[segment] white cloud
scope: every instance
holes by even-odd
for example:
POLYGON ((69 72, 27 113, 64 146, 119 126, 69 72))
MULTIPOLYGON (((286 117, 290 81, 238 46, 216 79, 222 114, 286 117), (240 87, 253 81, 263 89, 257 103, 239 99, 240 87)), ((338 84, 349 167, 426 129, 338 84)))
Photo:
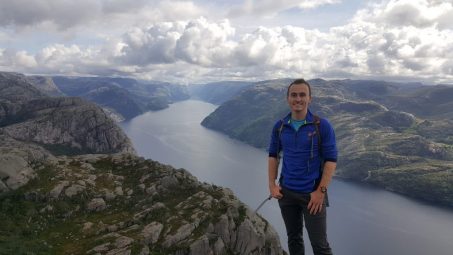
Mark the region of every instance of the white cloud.
POLYGON ((234 35, 235 31, 230 25, 227 20, 217 23, 210 23, 204 18, 200 18, 186 23, 180 22, 168 22, 156 24, 147 29, 141 29, 137 28, 127 33, 124 37, 124 44, 122 61, 129 64, 142 65, 164 63, 172 63, 178 61, 184 61, 193 64, 204 66, 214 66, 221 65, 229 53, 235 43, 229 39, 234 35))
MULTIPOLYGON (((228 20, 197 17, 206 10, 191 2, 155 2, 156 10, 147 9, 139 11, 138 15, 153 14, 144 24, 133 26, 120 36, 106 36, 104 40, 97 44, 85 46, 74 44, 52 44, 34 53, 9 49, 0 50, 0 69, 15 67, 19 71, 31 73, 122 75, 182 82, 227 79, 268 79, 282 77, 366 78, 371 77, 381 78, 420 79, 432 82, 453 82, 453 31, 451 22, 452 2, 420 0, 391 0, 367 7, 356 14, 347 25, 335 27, 326 32, 293 26, 273 27, 260 27, 247 32, 231 24, 228 20), (190 20, 172 20, 184 16, 190 20), (180 13, 181 6, 188 10, 180 13)), ((278 4, 277 10, 298 7, 303 3, 308 4, 312 1, 267 1, 263 2, 262 12, 255 8, 258 2, 247 1, 254 13, 268 13, 266 9, 278 4)), ((104 12, 117 12, 118 7, 104 12)), ((334 2, 324 0, 324 4, 334 2)))
POLYGON ((400 27, 411 26, 419 28, 423 28, 436 26, 441 29, 453 28, 451 21, 453 21, 453 1, 421 0, 386 0, 372 8, 362 10, 356 17, 356 19, 383 24, 393 27, 400 27))

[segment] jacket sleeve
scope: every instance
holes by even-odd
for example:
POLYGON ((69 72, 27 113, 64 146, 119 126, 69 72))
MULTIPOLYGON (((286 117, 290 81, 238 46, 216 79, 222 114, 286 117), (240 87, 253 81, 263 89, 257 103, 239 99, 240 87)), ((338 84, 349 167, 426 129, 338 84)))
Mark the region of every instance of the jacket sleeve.
POLYGON ((269 154, 269 157, 273 157, 278 158, 278 152, 281 151, 281 146, 279 134, 279 129, 281 125, 281 121, 277 121, 274 125, 274 126, 272 130, 270 142, 268 150, 269 154))
POLYGON ((321 137, 322 155, 321 155, 324 160, 324 161, 328 161, 337 162, 338 151, 337 150, 335 134, 334 130, 331 124, 325 119, 321 119, 320 127, 321 137))

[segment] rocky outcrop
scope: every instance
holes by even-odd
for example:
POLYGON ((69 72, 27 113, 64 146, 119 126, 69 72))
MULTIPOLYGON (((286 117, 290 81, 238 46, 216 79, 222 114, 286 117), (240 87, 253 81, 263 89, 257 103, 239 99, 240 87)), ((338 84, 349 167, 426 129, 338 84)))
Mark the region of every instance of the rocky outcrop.
POLYGON ((36 162, 46 161, 51 162, 55 160, 54 156, 46 150, 37 145, 18 141, 7 135, 0 128, 0 193, 7 191, 11 189, 16 189, 25 184, 37 175, 31 166, 36 162))
MULTIPOLYGON (((77 254, 204 254, 283 254, 276 232, 263 218, 255 214, 245 205, 238 200, 230 190, 200 182, 184 169, 177 169, 128 154, 116 154, 112 155, 98 155, 62 156, 49 163, 43 162, 32 166, 38 177, 33 182, 21 187, 19 191, 24 195, 15 198, 13 205, 21 216, 13 216, 2 210, 1 226, 8 226, 8 233, 20 233, 14 238, 23 238, 30 241, 24 243, 26 249, 34 248, 46 253, 58 253, 62 251, 77 254), (21 236, 18 226, 27 223, 30 229, 37 229, 31 235, 21 236), (14 219, 15 225, 7 224, 14 219), (42 233, 53 233, 50 237, 42 233), (106 194, 116 194, 113 198, 106 194), (123 192, 117 192, 119 186, 123 192), (76 239, 78 245, 72 245, 76 239), (28 212, 22 214, 22 209, 28 212)), ((3 237, 6 245, 0 248, 0 253, 10 245, 8 237, 3 237)), ((13 193, 7 193, 3 196, 7 199, 13 193)))
POLYGON ((27 76, 26 78, 33 86, 37 88, 44 93, 49 96, 57 97, 60 96, 64 96, 64 93, 60 91, 58 87, 56 86, 51 77, 41 76, 27 76))
POLYGON ((44 94, 36 88, 30 85, 30 84, 26 77, 22 74, 16 73, 0 72, 0 102, 8 102, 13 104, 17 104, 23 102, 33 99, 42 98, 46 96, 44 94))
POLYGON ((125 134, 103 110, 95 105, 78 98, 49 98, 30 84, 24 75, 13 73, 0 73, 0 153, 0 176, 1 186, 0 190, 5 191, 12 189, 16 189, 25 184, 36 175, 32 167, 34 163, 46 160, 51 160, 56 155, 80 154, 89 153, 113 153, 118 152, 135 153, 131 143, 125 134))
POLYGON ((3 127, 4 132, 10 136, 18 140, 37 143, 45 146, 55 154, 82 153, 102 153, 125 152, 133 152, 132 146, 128 138, 116 124, 107 115, 103 110, 91 103, 85 101, 79 98, 46 98, 44 99, 31 100, 21 105, 20 111, 13 115, 9 116, 6 122, 10 125, 3 127))

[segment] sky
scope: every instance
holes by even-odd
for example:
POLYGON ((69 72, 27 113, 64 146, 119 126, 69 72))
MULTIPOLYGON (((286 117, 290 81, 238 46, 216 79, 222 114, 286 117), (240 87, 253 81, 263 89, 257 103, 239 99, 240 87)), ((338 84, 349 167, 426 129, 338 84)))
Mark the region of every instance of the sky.
POLYGON ((27 74, 130 77, 140 79, 165 81, 185 84, 200 83, 224 80, 261 80, 282 78, 369 79, 422 82, 428 84, 446 83, 453 84, 453 0, 265 0, 193 0, 189 1, 149 0, 0 0, 0 71, 13 71, 27 74))

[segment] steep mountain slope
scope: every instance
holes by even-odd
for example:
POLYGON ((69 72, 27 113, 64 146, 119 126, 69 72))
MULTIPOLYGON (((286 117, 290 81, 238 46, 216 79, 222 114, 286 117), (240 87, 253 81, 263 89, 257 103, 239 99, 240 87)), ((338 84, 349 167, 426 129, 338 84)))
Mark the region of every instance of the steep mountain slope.
POLYGON ((199 182, 185 170, 177 170, 153 161, 126 154, 114 155, 90 155, 71 157, 59 157, 52 163, 39 163, 32 165, 38 176, 20 189, 0 195, 0 254, 20 254, 32 251, 38 254, 231 254, 283 254, 276 233, 268 223, 235 198, 230 190, 199 182))
POLYGON ((223 81, 221 82, 217 82, 205 84, 189 85, 189 92, 193 98, 202 100, 210 103, 219 105, 223 103, 231 98, 240 92, 248 88, 249 87, 253 86, 253 82, 228 81, 227 81, 223 81))
MULTIPOLYGON (((338 176, 375 184, 414 197, 446 205, 453 206, 453 175, 451 171, 453 164, 453 123, 450 119, 436 120, 425 120, 420 116, 390 108, 391 99, 382 99, 392 94, 402 98, 407 92, 411 95, 422 88, 386 84, 379 88, 374 81, 364 89, 345 81, 326 81, 317 79, 310 81, 314 92, 314 96, 311 107, 312 112, 328 118, 335 127, 339 151, 338 176), (385 101, 388 105, 380 103, 385 101)), ((267 148, 273 123, 286 115, 289 110, 285 100, 287 85, 291 80, 275 80, 260 83, 223 104, 202 121, 203 125, 260 148, 267 148)), ((449 102, 431 99, 430 107, 434 108, 449 102)), ((422 89, 432 92, 443 87, 430 87, 422 89)), ((413 100, 420 101, 426 99, 413 96, 413 100)), ((426 92, 421 95, 431 94, 426 92)))
POLYGON ((27 76, 26 79, 35 87, 46 94, 46 95, 51 96, 57 97, 60 96, 64 96, 64 93, 60 91, 58 87, 56 86, 51 77, 37 76, 27 76))
POLYGON ((27 79, 23 74, 15 73, 4 72, 0 72, 0 102, 5 103, 14 104, 23 102, 28 100, 42 98, 47 96, 36 88, 30 85, 29 81, 27 79))
POLYGON ((5 73, 0 73, 0 133, 0 151, 4 152, 0 156, 0 184, 3 190, 14 189, 26 184, 34 175, 34 171, 29 167, 32 162, 51 158, 55 155, 68 154, 99 153, 111 153, 118 152, 133 153, 134 150, 130 141, 121 129, 97 106, 78 98, 52 98, 46 96, 28 82, 25 76, 19 74, 5 73))
POLYGON ((230 190, 199 182, 184 169, 177 169, 137 157, 128 139, 117 125, 99 107, 80 98, 51 98, 45 96, 25 79, 23 75, 0 73, 0 91, 5 91, 0 98, 4 110, 0 122, 0 254, 230 254, 284 254, 275 231, 263 218, 255 214, 235 197, 230 190), (79 155, 94 152, 99 154, 79 155))

